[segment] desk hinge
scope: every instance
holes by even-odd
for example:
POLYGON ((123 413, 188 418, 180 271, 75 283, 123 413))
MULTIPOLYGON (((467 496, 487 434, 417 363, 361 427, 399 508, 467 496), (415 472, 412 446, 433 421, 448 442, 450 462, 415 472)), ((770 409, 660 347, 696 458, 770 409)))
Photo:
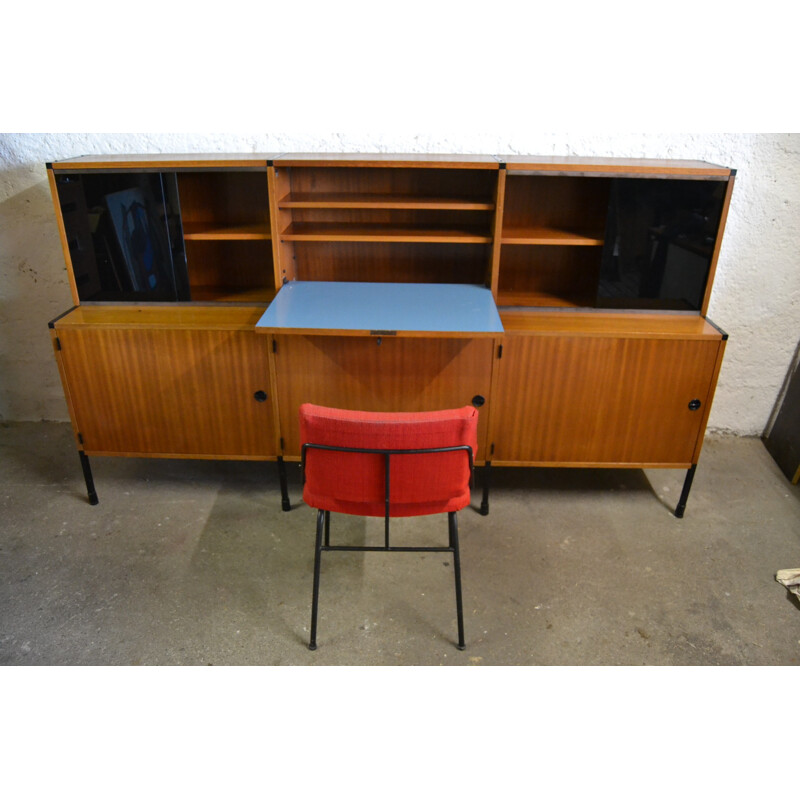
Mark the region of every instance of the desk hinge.
POLYGON ((490 446, 490 456, 494 454, 495 448, 495 444, 493 441, 490 446))
POLYGON ((61 345, 60 338, 56 336, 54 340, 57 351, 61 351, 62 347, 61 345))
POLYGON ((85 444, 81 433, 79 432, 78 431, 77 436, 78 440, 81 445, 85 444))
POLYGON ((503 349, 503 345, 502 344, 498 346, 498 351, 497 355, 498 359, 502 358, 503 349))
POLYGON ((277 340, 273 338, 272 343, 272 348, 273 354, 277 354, 277 340))
POLYGON ((283 437, 280 437, 279 442, 281 451, 283 451, 285 446, 284 439, 283 437))

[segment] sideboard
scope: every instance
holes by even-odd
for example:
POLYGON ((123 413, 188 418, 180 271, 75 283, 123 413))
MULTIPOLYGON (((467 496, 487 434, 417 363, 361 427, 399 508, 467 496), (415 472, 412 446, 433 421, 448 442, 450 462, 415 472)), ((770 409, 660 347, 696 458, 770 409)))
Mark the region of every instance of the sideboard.
POLYGON ((480 410, 478 465, 484 467, 481 512, 488 513, 491 466, 671 468, 687 470, 675 516, 683 516, 703 439, 728 336, 706 317, 736 171, 699 161, 486 155, 289 154, 85 156, 46 165, 74 304, 49 326, 90 501, 98 502, 89 459, 98 455, 267 460, 277 462, 284 510, 290 509, 285 463, 299 460, 298 406, 303 402, 375 411, 413 411, 475 404, 480 410))

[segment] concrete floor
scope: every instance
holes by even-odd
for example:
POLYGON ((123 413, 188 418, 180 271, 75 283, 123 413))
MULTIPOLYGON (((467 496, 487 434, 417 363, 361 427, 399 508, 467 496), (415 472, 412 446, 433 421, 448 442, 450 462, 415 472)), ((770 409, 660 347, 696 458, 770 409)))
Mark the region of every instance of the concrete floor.
MULTIPOLYGON (((318 651, 308 651, 315 512, 300 502, 299 469, 289 465, 292 512, 281 512, 275 464, 100 458, 91 460, 100 504, 89 506, 69 425, 56 423, 0 424, 0 664, 9 665, 314 665, 791 665, 800 663, 800 607, 773 578, 778 569, 800 567, 800 488, 789 485, 758 439, 708 438, 683 521, 671 515, 683 482, 683 471, 494 469, 490 516, 478 515, 479 492, 460 517, 467 650, 457 651, 452 569, 448 554, 328 554, 323 557, 318 651)), ((446 517, 396 521, 395 543, 433 544, 446 538, 446 517)), ((332 535, 341 544, 380 539, 383 521, 333 516, 332 535)))

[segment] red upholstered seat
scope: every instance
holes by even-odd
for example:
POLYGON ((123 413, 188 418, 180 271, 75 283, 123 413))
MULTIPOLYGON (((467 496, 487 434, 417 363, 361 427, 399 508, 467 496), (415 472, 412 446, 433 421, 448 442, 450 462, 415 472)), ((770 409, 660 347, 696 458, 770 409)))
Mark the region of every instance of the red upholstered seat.
MULTIPOLYGON (((413 413, 391 413, 351 411, 308 404, 300 406, 300 443, 352 448, 391 450, 413 450, 468 445, 476 455, 478 410, 471 406, 450 410, 413 413)), ((383 455, 308 449, 305 454, 305 479, 303 499, 309 506, 329 511, 366 516, 385 516, 385 468, 383 455)), ((444 453, 391 455, 390 472, 390 513, 392 517, 423 515, 458 511, 469 504, 470 463, 465 450, 444 453)))

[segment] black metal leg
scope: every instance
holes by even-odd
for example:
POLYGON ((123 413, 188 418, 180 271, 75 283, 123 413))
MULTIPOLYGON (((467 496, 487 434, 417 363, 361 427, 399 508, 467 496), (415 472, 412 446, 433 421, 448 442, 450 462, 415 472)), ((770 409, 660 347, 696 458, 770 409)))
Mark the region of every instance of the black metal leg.
POLYGON ((480 514, 485 516, 489 514, 489 497, 490 485, 491 465, 491 461, 486 461, 485 463, 483 492, 482 501, 480 508, 480 514))
POLYGON ((286 467, 282 457, 279 456, 277 460, 282 502, 282 511, 291 511, 291 506, 288 491, 288 485, 286 467))
POLYGON ((324 543, 326 547, 330 546, 330 511, 325 511, 324 530, 324 543))
POLYGON ((100 503, 94 486, 92 474, 88 458, 83 451, 79 451, 79 455, 87 490, 89 503, 93 505, 100 503))
POLYGON ((465 649, 461 582, 460 557, 458 539, 458 529, 456 512, 448 512, 450 546, 453 548, 453 554, 457 613, 458 635, 458 642, 457 647, 460 651, 465 649))
POLYGON ((677 518, 683 518, 689 494, 697 465, 693 464, 687 472, 682 491, 678 504, 674 513, 677 518))
POLYGON ((326 512, 318 510, 317 518, 314 573, 312 603, 312 615, 309 648, 312 651, 317 649, 316 637, 318 606, 322 542, 324 525, 326 512))

